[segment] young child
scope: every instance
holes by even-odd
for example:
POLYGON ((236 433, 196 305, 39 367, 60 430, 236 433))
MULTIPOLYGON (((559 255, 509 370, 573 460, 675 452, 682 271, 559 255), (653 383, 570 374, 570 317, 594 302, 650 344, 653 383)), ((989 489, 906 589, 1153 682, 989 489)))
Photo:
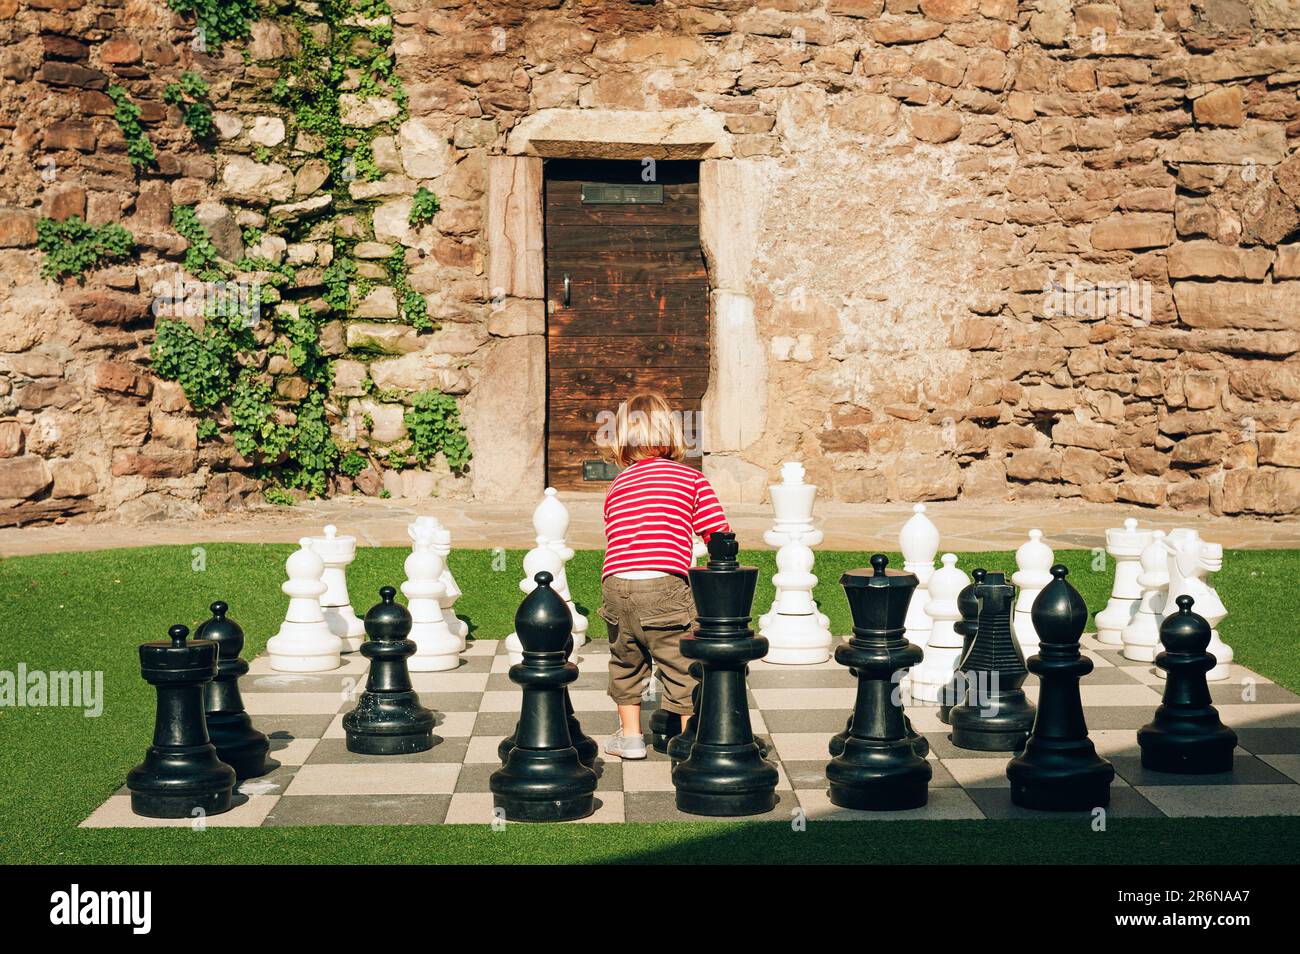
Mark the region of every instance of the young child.
POLYGON ((614 480, 605 497, 603 516, 607 545, 602 574, 603 604, 599 612, 609 627, 610 653, 608 693, 618 707, 620 730, 605 744, 605 753, 625 759, 644 759, 647 752, 640 725, 640 703, 655 662, 664 694, 663 708, 686 719, 693 713, 691 696, 695 683, 680 649, 680 639, 691 631, 695 616, 687 572, 693 561, 693 545, 696 534, 706 542, 712 533, 730 529, 714 490, 700 472, 680 463, 685 451, 680 420, 662 394, 649 391, 636 393, 617 408, 611 449, 616 463, 625 469, 614 480))

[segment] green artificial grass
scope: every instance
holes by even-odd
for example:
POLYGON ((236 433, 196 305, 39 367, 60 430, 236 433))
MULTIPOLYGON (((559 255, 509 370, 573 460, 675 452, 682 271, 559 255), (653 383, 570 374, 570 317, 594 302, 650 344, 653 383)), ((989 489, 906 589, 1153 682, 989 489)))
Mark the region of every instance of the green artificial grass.
MULTIPOLYGON (((91 719, 75 708, 0 708, 0 862, 329 862, 394 861, 519 863, 573 861, 1021 862, 1261 862, 1294 858, 1300 845, 1300 818, 1112 820, 1104 834, 1078 822, 812 822, 802 832, 780 823, 677 823, 531 827, 512 824, 500 833, 483 826, 387 826, 233 830, 81 830, 76 826, 116 789, 143 753, 152 732, 154 695, 139 676, 137 644, 164 637, 169 624, 202 622, 211 601, 224 598, 247 633, 246 658, 253 658, 279 626, 287 599, 279 590, 290 545, 213 544, 200 547, 164 547, 10 558, 0 561, 0 671, 102 671, 104 713, 91 719)), ((1300 572, 1300 551, 1231 551, 1214 582, 1230 612, 1220 629, 1241 663, 1294 690, 1300 690, 1300 663, 1294 650, 1294 582, 1300 572)), ((523 551, 457 551, 451 564, 464 593, 457 607, 475 640, 507 636, 518 603, 523 551)), ((376 601, 379 585, 401 582, 404 548, 363 548, 349 572, 350 591, 359 614, 376 601)), ((819 552, 817 597, 837 634, 849 631, 849 616, 837 578, 846 569, 867 565, 869 553, 819 552)), ((1104 554, 1063 550, 1072 581, 1094 611, 1104 607, 1113 568, 1104 554)), ((590 636, 604 637, 604 625, 598 616, 600 552, 580 550, 567 567, 572 593, 591 620, 590 636)), ((765 610, 772 598, 773 553, 745 553, 762 570, 754 607, 765 610)), ((1014 554, 961 554, 959 567, 1011 571, 1014 554)))

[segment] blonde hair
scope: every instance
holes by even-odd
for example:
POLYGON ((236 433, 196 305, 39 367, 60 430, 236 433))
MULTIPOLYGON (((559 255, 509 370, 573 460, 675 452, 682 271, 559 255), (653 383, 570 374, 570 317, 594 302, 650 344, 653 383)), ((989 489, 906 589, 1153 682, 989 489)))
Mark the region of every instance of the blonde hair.
POLYGON ((620 404, 615 415, 611 450, 614 461, 620 468, 640 460, 655 457, 679 460, 684 456, 685 449, 680 417, 660 392, 647 390, 636 393, 620 404))

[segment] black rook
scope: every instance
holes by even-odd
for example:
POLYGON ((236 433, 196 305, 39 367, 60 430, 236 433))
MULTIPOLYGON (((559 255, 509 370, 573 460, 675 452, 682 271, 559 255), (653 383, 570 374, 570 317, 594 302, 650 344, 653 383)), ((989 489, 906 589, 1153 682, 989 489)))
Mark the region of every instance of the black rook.
POLYGON ((1108 805, 1115 767, 1097 755, 1088 736, 1078 681, 1093 670, 1093 662, 1079 652, 1079 641, 1088 620, 1088 608, 1079 593, 1066 581, 1067 567, 1058 564, 1051 569, 1053 579, 1034 600, 1030 616, 1040 640, 1039 653, 1028 660, 1027 668, 1041 679, 1037 715, 1023 752, 1009 762, 1006 772, 1011 784, 1011 801, 1024 808, 1054 811, 1085 811, 1108 805))
POLYGON ((746 681, 747 664, 766 655, 769 641, 755 635, 748 626, 758 574, 757 568, 739 565, 734 532, 714 532, 708 541, 709 561, 705 567, 690 567, 691 589, 697 612, 697 629, 680 641, 683 655, 700 663, 701 675, 695 737, 684 760, 675 765, 671 773, 679 811, 708 816, 741 816, 768 812, 776 805, 777 768, 763 757, 754 737, 749 715, 746 681))
POLYGON ((915 750, 899 695, 901 678, 907 669, 921 661, 923 651, 905 638, 905 619, 909 601, 919 582, 914 574, 887 570, 888 558, 878 553, 871 558, 872 571, 852 570, 841 576, 853 619, 853 636, 835 648, 835 661, 850 668, 858 680, 855 706, 842 751, 826 767, 831 803, 844 808, 879 811, 917 808, 926 805, 932 768, 915 750))
POLYGON ((421 705, 412 685, 406 660, 417 651, 416 643, 408 638, 412 625, 412 618, 405 607, 395 602, 396 590, 390 586, 380 588, 381 601, 368 611, 363 621, 368 639, 361 645, 361 652, 370 662, 366 688, 354 709, 343 717, 347 751, 375 755, 395 755, 425 751, 433 747, 434 714, 421 705))
POLYGON ((566 603, 551 587, 553 575, 543 570, 535 575, 536 588, 524 598, 515 615, 515 629, 523 647, 522 662, 509 668, 510 679, 522 688, 521 710, 514 741, 501 768, 492 773, 489 782, 495 805, 509 821, 564 821, 586 817, 595 810, 596 773, 582 763, 570 735, 565 688, 579 676, 577 666, 567 660, 566 648, 572 644, 572 615, 566 603))
POLYGON ((1160 628, 1160 637, 1164 650, 1155 658, 1155 664, 1167 673, 1162 703, 1156 710, 1153 722, 1140 729, 1137 735, 1143 767, 1154 771, 1185 774, 1211 774, 1231 771, 1237 739, 1235 732, 1221 723, 1216 707, 1212 705, 1206 675, 1216 664, 1215 656, 1206 651, 1211 638, 1211 627, 1205 619, 1192 611, 1193 597, 1183 594, 1176 599, 1178 610, 1166 618, 1160 628))
POLYGON ((218 648, 216 677, 205 688, 205 706, 208 731, 220 759, 235 770, 237 778, 241 780, 265 774, 271 767, 267 761, 269 742, 266 736, 254 728, 244 708, 238 684, 238 679, 249 671, 249 665, 241 656, 245 636, 240 626, 227 616, 228 604, 218 600, 209 606, 213 616, 195 630, 195 639, 215 642, 218 648))
POLYGON ((971 645, 960 666, 958 682, 963 692, 962 702, 950 710, 951 742, 961 748, 984 751, 1020 751, 1034 723, 1035 711, 1022 689, 1027 673, 1022 653, 1011 629, 1011 618, 1015 587, 1007 583, 1003 574, 989 572, 973 591, 979 605, 977 626, 971 645))
POLYGON ((170 641, 145 643, 139 647, 142 677, 157 689, 157 704, 154 737, 143 763, 131 770, 127 779, 134 814, 158 818, 181 818, 218 814, 231 809, 236 771, 220 760, 208 734, 204 711, 204 686, 216 676, 218 644, 207 640, 186 641, 190 631, 182 624, 169 628, 170 641))

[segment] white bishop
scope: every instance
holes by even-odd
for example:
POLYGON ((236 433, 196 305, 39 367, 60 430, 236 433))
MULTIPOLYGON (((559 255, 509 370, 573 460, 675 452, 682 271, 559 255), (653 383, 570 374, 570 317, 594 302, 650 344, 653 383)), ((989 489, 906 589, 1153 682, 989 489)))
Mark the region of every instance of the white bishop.
POLYGON ((325 619, 320 600, 326 589, 323 578, 325 563, 312 547, 310 537, 300 539, 300 549, 291 554, 286 563, 287 580, 281 589, 290 599, 285 619, 278 632, 267 644, 271 669, 284 672, 313 672, 328 671, 340 667, 343 641, 333 633, 325 619))
POLYGON ((932 628, 932 621, 925 610, 929 599, 928 588, 929 581, 935 570, 935 562, 940 543, 940 535, 938 529, 926 515, 926 505, 918 502, 913 508, 913 515, 902 527, 899 536, 900 550, 903 556, 905 570, 917 576, 919 584, 913 592, 909 602, 905 620, 905 637, 924 650, 932 628))

